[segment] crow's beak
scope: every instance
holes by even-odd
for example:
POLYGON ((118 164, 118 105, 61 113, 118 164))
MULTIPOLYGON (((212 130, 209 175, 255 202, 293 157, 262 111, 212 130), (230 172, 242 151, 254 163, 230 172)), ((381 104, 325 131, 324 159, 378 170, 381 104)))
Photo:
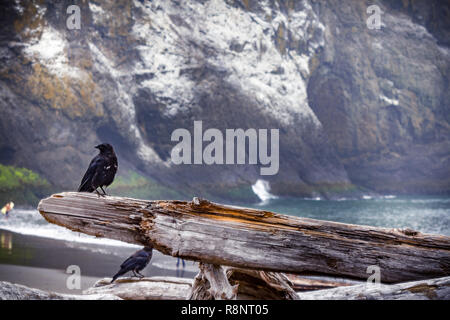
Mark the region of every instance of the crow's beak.
POLYGON ((95 145, 95 148, 100 149, 101 145, 97 145, 96 147, 95 145))

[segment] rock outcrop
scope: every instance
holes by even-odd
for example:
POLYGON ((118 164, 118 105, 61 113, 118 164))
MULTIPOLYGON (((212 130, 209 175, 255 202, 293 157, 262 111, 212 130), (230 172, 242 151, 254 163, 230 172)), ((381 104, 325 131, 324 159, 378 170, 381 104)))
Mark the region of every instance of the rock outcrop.
POLYGON ((368 3, 351 1, 238 1, 224 0, 200 1, 100 1, 80 2, 81 30, 71 30, 66 27, 67 8, 73 1, 18 1, 1 4, 0 44, 0 163, 31 169, 60 189, 75 189, 99 141, 110 141, 118 151, 121 182, 153 197, 190 197, 196 194, 208 198, 255 199, 250 186, 262 178, 269 182, 273 194, 279 195, 332 197, 357 195, 363 192, 394 193, 446 193, 450 191, 449 58, 449 5, 438 1, 402 1, 402 5, 394 5, 387 1, 374 1, 382 10, 380 30, 370 30, 366 24, 368 3), (203 129, 270 128, 280 129, 280 166, 278 175, 260 177, 258 165, 174 165, 169 157, 176 142, 171 142, 171 133, 179 127, 193 132, 193 120, 203 120, 203 129))

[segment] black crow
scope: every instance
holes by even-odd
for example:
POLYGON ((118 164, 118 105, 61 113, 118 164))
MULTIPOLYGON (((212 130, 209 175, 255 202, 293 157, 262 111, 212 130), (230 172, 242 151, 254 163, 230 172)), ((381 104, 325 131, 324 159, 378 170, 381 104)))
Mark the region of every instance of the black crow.
POLYGON ((152 257, 152 252, 153 248, 150 246, 148 246, 136 252, 121 264, 120 269, 113 277, 111 283, 115 281, 118 277, 130 271, 132 271, 135 276, 140 278, 145 277, 138 272, 142 270, 147 266, 150 261, 152 257))
POLYGON ((90 164, 88 169, 83 177, 80 185, 77 192, 91 192, 96 191, 99 196, 100 194, 97 190, 98 187, 102 190, 104 195, 107 195, 103 188, 109 186, 113 182, 118 166, 117 158, 114 151, 112 146, 108 143, 104 143, 94 147, 99 149, 100 153, 94 157, 90 164))

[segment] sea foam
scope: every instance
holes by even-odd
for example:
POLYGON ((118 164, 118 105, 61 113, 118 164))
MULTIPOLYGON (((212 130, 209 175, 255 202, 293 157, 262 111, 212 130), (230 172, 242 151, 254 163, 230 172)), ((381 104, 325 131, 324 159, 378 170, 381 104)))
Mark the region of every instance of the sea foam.
POLYGON ((49 223, 41 216, 37 210, 14 209, 10 213, 8 218, 4 217, 5 216, 0 217, 0 229, 8 230, 17 233, 42 237, 73 242, 98 244, 101 245, 121 246, 134 247, 138 247, 137 245, 126 243, 121 241, 104 238, 99 238, 75 232, 65 228, 49 223))

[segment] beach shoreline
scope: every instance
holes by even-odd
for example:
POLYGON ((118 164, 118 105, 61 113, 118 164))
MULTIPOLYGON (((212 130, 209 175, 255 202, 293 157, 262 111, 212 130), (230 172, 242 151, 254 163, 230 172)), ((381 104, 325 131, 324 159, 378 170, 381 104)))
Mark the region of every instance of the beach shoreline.
MULTIPOLYGON (((0 281, 5 281, 43 290, 61 293, 78 294, 90 287, 97 281, 103 278, 112 276, 118 269, 121 263, 138 249, 132 247, 94 244, 71 241, 58 240, 13 232, 8 230, 0 229, 0 281), (79 266, 81 274, 81 289, 68 289, 67 280, 72 274, 67 272, 67 268, 72 265, 79 266)), ((151 263, 142 273, 147 277, 156 276, 173 276, 189 278, 193 278, 197 272, 197 265, 187 260, 184 269, 181 262, 177 268, 177 259, 160 253, 155 250, 151 263)))

